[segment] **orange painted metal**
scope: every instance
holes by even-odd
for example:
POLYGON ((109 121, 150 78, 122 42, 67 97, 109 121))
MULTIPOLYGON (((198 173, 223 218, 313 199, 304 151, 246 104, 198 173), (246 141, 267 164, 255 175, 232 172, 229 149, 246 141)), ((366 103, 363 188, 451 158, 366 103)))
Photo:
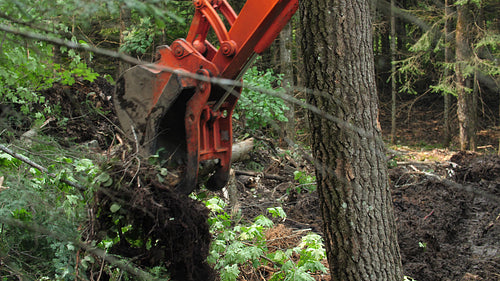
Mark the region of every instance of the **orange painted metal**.
MULTIPOLYGON (((222 188, 227 182, 229 174, 232 143, 232 128, 231 117, 241 89, 237 88, 225 89, 218 85, 209 83, 210 77, 233 79, 239 79, 255 54, 261 53, 270 45, 298 8, 298 0, 248 0, 238 16, 226 0, 192 0, 196 10, 186 39, 179 39, 173 42, 170 47, 165 46, 159 50, 159 59, 155 64, 160 67, 181 69, 187 72, 201 74, 205 81, 195 81, 194 79, 175 75, 175 80, 180 79, 181 89, 193 89, 193 93, 186 104, 184 120, 186 143, 186 171, 183 179, 178 188, 182 193, 189 193, 195 188, 198 175, 198 166, 201 161, 215 159, 219 160, 216 171, 206 184, 208 188, 222 188), (213 44, 206 39, 210 28, 216 33, 218 44, 213 44), (224 22, 220 15, 226 18, 224 22)), ((174 75, 168 72, 156 73, 152 105, 150 111, 154 111, 157 103, 165 92, 166 85, 174 75)), ((152 74, 159 71, 151 69, 152 74)))

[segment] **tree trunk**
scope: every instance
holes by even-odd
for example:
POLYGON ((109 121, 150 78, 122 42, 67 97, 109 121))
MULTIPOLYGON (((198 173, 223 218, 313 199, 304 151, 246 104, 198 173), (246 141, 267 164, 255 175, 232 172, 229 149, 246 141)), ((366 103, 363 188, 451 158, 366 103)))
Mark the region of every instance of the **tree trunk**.
POLYGON ((332 280, 378 280, 399 281, 403 279, 399 250, 396 237, 396 228, 387 174, 383 143, 377 118, 378 114, 377 95, 375 81, 370 13, 370 0, 318 0, 314 1, 301 1, 300 6, 303 56, 305 70, 303 74, 306 87, 313 91, 308 96, 308 102, 322 110, 324 115, 309 113, 312 142, 312 149, 315 159, 318 190, 324 225, 325 242, 332 280))
MULTIPOLYGON (((284 76, 283 77, 283 86, 286 90, 286 94, 293 96, 293 86, 294 82, 292 60, 291 48, 293 39, 292 34, 292 26, 290 21, 282 30, 280 34, 280 48, 281 72, 284 76)), ((295 141, 294 134, 295 136, 294 113, 294 106, 292 103, 288 103, 289 110, 285 113, 288 121, 284 129, 284 135, 288 140, 289 145, 295 141)))
POLYGON ((394 63, 396 59, 396 51, 397 53, 396 46, 396 20, 394 12, 395 6, 395 0, 391 0, 391 10, 390 17, 391 33, 390 31, 391 37, 390 42, 391 64, 391 72, 393 76, 391 78, 391 130, 390 141, 393 145, 395 141, 396 129, 396 98, 397 96, 396 81, 394 76, 396 72, 396 67, 394 63))
MULTIPOLYGON (((444 33, 445 51, 444 49, 445 63, 446 65, 451 63, 452 57, 452 52, 450 44, 450 34, 451 30, 450 25, 450 18, 451 14, 449 0, 445 0, 445 16, 444 33)), ((452 136, 451 134, 450 113, 451 96, 447 93, 444 93, 444 121, 443 128, 444 126, 443 143, 446 148, 450 145, 452 136)), ((450 74, 449 68, 446 66, 444 70, 444 79, 448 81, 450 74)))
POLYGON ((471 44, 472 14, 473 4, 466 4, 462 5, 458 5, 457 10, 456 43, 456 66, 455 70, 456 74, 457 94, 457 115, 459 123, 460 150, 474 149, 473 132, 474 132, 473 123, 473 100, 471 92, 471 73, 466 73, 467 64, 471 57, 472 50, 470 44, 471 44))
POLYGON ((473 84, 473 88, 471 102, 471 110, 470 116, 471 120, 470 139, 470 150, 475 151, 477 146, 476 139, 477 141, 477 137, 478 115, 478 106, 479 86, 479 82, 477 78, 478 76, 478 70, 476 69, 473 74, 472 82, 473 84))

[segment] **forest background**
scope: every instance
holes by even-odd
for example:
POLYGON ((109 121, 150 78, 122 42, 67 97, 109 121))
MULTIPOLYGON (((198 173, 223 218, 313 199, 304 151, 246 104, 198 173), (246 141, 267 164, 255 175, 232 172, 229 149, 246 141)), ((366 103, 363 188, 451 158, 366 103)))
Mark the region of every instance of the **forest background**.
MULTIPOLYGON (((82 139, 63 133, 73 130, 71 116, 63 116, 66 101, 62 95, 88 82, 113 84, 124 70, 131 66, 132 60, 154 61, 156 47, 185 36, 194 10, 190 1, 28 1, 14 1, 0 1, 0 63, 1 133, 2 143, 14 144, 16 150, 46 167, 45 172, 30 167, 4 151, 1 156, 1 208, 0 275, 8 280, 29 276, 36 280, 50 279, 73 280, 82 272, 98 264, 103 272, 117 280, 119 276, 149 274, 164 277, 164 267, 154 267, 138 273, 119 262, 97 263, 95 259, 100 254, 79 242, 84 236, 94 189, 90 188, 84 192, 67 182, 77 182, 87 187, 110 183, 110 177, 101 166, 102 160, 88 154, 89 141, 97 138, 97 147, 107 149, 116 141, 111 135, 95 135, 91 129, 82 139), (58 84, 62 90, 59 104, 48 101, 46 92, 58 84), (69 145, 76 141, 86 145, 69 145)), ((500 119, 500 75, 499 58, 500 26, 498 1, 373 1, 372 14, 376 74, 380 108, 380 121, 388 144, 457 150, 479 150, 486 153, 500 153, 498 130, 500 119)), ((236 133, 241 140, 250 135, 289 149, 290 144, 279 140, 291 139, 294 145, 307 150, 309 145, 305 110, 299 106, 293 106, 276 97, 269 97, 268 92, 286 88, 286 93, 300 99, 304 98, 299 40, 301 36, 298 19, 294 18, 270 49, 257 60, 244 79, 247 85, 235 113, 236 133)), ((81 131, 92 126, 83 121, 90 113, 105 115, 112 109, 90 104, 102 93, 88 90, 85 103, 73 109, 73 118, 80 118, 81 131)), ((218 267, 224 279, 238 276, 242 268, 227 260, 219 259, 218 267)), ((297 169, 296 177, 306 188, 313 181, 311 173, 297 169)), ((118 242, 114 236, 99 242, 97 249, 105 250, 118 242)), ((266 224, 259 220, 253 227, 261 232, 266 224)), ((229 1, 237 11, 242 8, 241 1, 229 1)), ((224 203, 212 200, 206 204, 213 207, 224 203)), ((315 272, 322 269, 311 256, 315 272)), ((293 260, 283 252, 282 263, 293 260)), ((112 210, 118 213, 119 205, 111 205, 112 210)), ((296 263, 295 270, 299 275, 301 266, 296 263)), ((312 272, 312 268, 301 268, 305 272, 312 272)))

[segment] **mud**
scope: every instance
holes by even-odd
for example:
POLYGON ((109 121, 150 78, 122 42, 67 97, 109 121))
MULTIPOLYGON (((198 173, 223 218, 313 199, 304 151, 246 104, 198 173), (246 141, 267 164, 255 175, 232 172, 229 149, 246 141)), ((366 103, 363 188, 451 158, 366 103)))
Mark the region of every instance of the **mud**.
MULTIPOLYGON (((409 163, 390 169, 391 186, 404 274, 418 281, 461 280, 500 280, 500 158, 496 156, 483 156, 478 154, 459 152, 451 157, 449 161, 438 163, 431 162, 409 163)), ((298 194, 294 200, 289 202, 286 208, 291 221, 289 227, 317 227, 321 219, 316 192, 298 194)))
MULTIPOLYGON (((71 86, 56 84, 51 88, 46 90, 41 93, 45 97, 47 102, 54 106, 55 110, 53 116, 64 116, 50 122, 43 128, 43 132, 48 135, 57 136, 59 142, 64 145, 69 146, 75 143, 83 143, 92 141, 96 141, 100 149, 107 149, 112 144, 115 135, 117 120, 111 100, 114 87, 103 78, 97 78, 94 82, 84 81, 86 80, 78 81, 71 86)), ((48 118, 53 117, 49 113, 48 118)), ((41 107, 37 110, 43 110, 41 107)))
POLYGON ((213 270, 206 262, 212 237, 209 232, 207 208, 200 202, 172 191, 169 185, 158 182, 157 177, 158 171, 154 167, 142 168, 138 171, 132 168, 126 168, 127 165, 116 165, 109 168, 114 184, 110 188, 101 187, 96 196, 94 210, 97 215, 94 219, 95 240, 100 241, 119 238, 119 242, 113 245, 108 251, 112 254, 117 254, 123 257, 131 259, 136 266, 147 267, 165 266, 173 280, 215 280, 215 275, 213 270))
POLYGON ((449 167, 444 171, 448 175, 439 175, 443 178, 436 177, 429 173, 410 171, 404 167, 396 168, 390 175, 394 184, 393 191, 393 199, 397 220, 399 241, 405 274, 420 281, 433 280, 498 280, 500 276, 500 243, 498 239, 500 232, 500 210, 499 199, 500 174, 489 168, 498 165, 500 158, 491 156, 487 157, 470 154, 458 153, 451 157, 449 167), (441 180, 447 177, 448 181, 441 180))

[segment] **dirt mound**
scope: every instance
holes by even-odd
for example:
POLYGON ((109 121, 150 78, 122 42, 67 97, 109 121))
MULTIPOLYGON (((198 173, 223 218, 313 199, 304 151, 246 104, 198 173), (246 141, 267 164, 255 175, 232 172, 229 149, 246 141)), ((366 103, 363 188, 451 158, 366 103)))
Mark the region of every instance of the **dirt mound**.
POLYGON ((451 157, 452 164, 448 167, 448 174, 455 175, 448 180, 443 177, 423 171, 407 170, 403 167, 396 168, 391 174, 393 184, 393 198, 398 228, 398 236, 405 274, 419 281, 436 280, 498 280, 500 273, 500 243, 498 239, 500 232, 498 193, 500 174, 497 169, 500 159, 492 156, 485 157, 475 154, 461 152, 451 157))
MULTIPOLYGON (((496 156, 486 156, 474 153, 459 152, 451 157, 449 162, 407 162, 389 170, 394 208, 397 221, 399 243, 401 251, 404 273, 419 281, 464 280, 499 280, 500 274, 500 208, 499 202, 500 172, 500 158, 496 156)), ((290 196, 284 207, 288 215, 286 225, 295 229, 312 228, 317 232, 321 232, 321 217, 317 193, 301 192, 290 196)))
POLYGON ((109 170, 113 183, 112 187, 106 188, 102 187, 96 194, 95 213, 99 215, 94 218, 95 223, 93 227, 96 241, 102 241, 111 239, 118 242, 112 245, 108 252, 131 259, 135 265, 148 267, 165 266, 173 280, 215 280, 215 275, 213 270, 206 262, 212 237, 209 232, 207 208, 200 202, 175 192, 168 186, 157 181, 159 172, 156 168, 147 165, 139 171, 126 167, 130 165, 113 165, 109 170))
MULTIPOLYGON (((494 155, 482 156, 478 154, 470 152, 459 152, 451 157, 450 161, 460 165, 455 170, 455 177, 456 181, 461 183, 472 182, 477 183, 482 181, 486 181, 492 184, 500 183, 500 158, 494 155)), ((496 186, 496 190, 494 186, 492 191, 498 195, 500 191, 497 184, 496 186)))
POLYGON ((69 146, 73 143, 82 143, 92 141, 97 141, 101 149, 105 149, 109 147, 115 135, 114 134, 116 128, 114 124, 118 124, 111 98, 115 87, 103 78, 97 78, 94 82, 84 81, 77 81, 74 85, 68 86, 55 83, 52 88, 45 90, 41 93, 45 98, 48 103, 56 106, 56 110, 60 111, 59 115, 63 117, 48 124, 44 129, 44 133, 57 137, 58 141, 69 146))

